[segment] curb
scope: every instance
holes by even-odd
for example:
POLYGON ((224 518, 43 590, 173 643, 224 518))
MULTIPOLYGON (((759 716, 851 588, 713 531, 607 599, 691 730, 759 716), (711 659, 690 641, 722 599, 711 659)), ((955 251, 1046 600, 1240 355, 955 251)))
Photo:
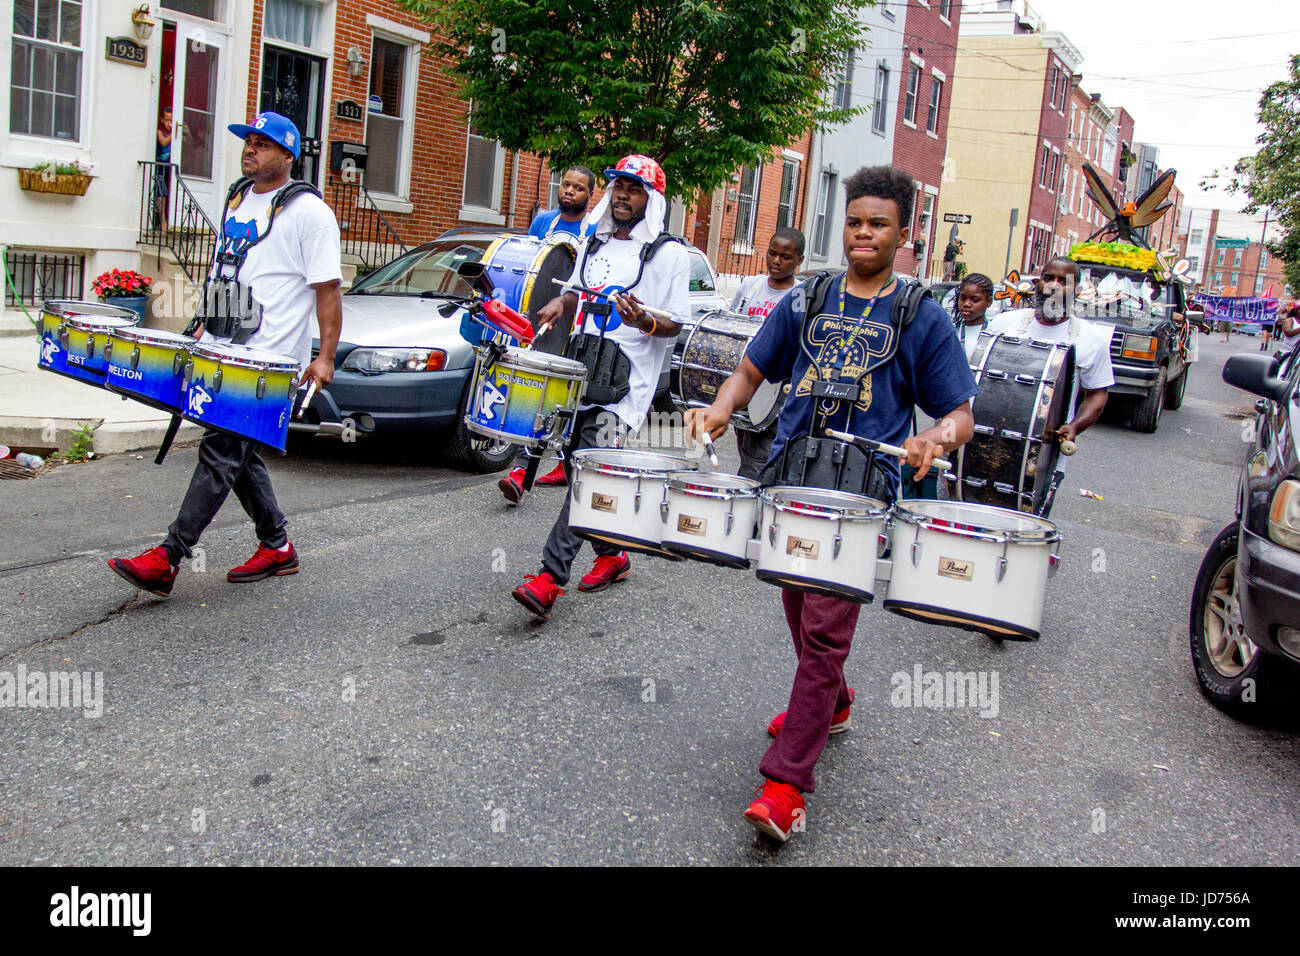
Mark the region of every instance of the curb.
MULTIPOLYGON (((66 418, 45 418, 29 416, 0 416, 0 443, 17 448, 56 448, 61 452, 69 451, 83 424, 94 424, 95 432, 93 445, 96 456, 158 448, 161 443, 168 423, 105 423, 103 418, 70 419, 66 418), (53 441, 50 440, 48 425, 51 421, 54 425, 53 441)), ((175 438, 176 443, 199 440, 204 429, 190 422, 183 422, 175 438)))

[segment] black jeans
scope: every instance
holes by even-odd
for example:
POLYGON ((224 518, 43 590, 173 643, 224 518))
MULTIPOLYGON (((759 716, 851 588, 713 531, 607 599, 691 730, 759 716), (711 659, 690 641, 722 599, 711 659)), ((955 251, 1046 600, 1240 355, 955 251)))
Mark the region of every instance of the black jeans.
MULTIPOLYGON (((617 416, 601 407, 578 412, 563 460, 566 475, 572 484, 573 452, 586 448, 618 446, 620 433, 617 416)), ((569 524, 570 504, 572 495, 571 491, 565 495, 563 506, 546 542, 543 554, 542 571, 549 572, 557 585, 563 586, 569 581, 571 565, 586 540, 570 532, 569 524)), ((604 542, 592 541, 592 546, 597 554, 611 556, 619 554, 621 549, 615 545, 604 542)))
POLYGON ((272 548, 282 547, 289 541, 286 532, 287 520, 278 506, 264 461, 257 452, 257 443, 208 429, 200 442, 196 467, 176 520, 172 524, 163 544, 173 565, 178 565, 182 557, 189 557, 201 534, 218 512, 232 488, 244 509, 254 521, 258 538, 265 545, 272 548))
POLYGON ((772 445, 777 433, 778 422, 774 420, 769 426, 761 431, 751 431, 735 429, 736 441, 740 457, 739 476, 757 480, 767 463, 772 445))

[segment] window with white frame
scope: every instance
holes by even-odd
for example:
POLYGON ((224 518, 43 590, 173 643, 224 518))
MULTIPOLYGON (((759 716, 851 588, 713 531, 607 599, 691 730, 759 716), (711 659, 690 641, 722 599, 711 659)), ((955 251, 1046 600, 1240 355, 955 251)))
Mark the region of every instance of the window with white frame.
POLYGON ((1234 289, 1238 286, 1240 273, 1236 272, 1231 272, 1231 285, 1234 289))
POLYGON ((1199 229, 1193 229, 1190 234, 1190 243, 1194 245, 1200 245, 1203 241, 1203 230, 1199 229))
POLYGON ((1222 273, 1217 271, 1214 275, 1214 285, 1217 289, 1222 287, 1222 273))
POLYGON ((311 0, 266 0, 264 12, 264 22, 263 29, 266 37, 293 43, 299 46, 311 48, 314 44, 321 5, 311 0))
POLYGON ((737 206, 735 226, 733 237, 734 241, 740 243, 752 243, 755 221, 755 212, 760 182, 759 168, 754 166, 746 166, 742 168, 737 191, 737 206))
POLYGON ((1198 273, 1200 268, 1199 257, 1194 256, 1189 258, 1189 269, 1190 273, 1194 274, 1198 273))
POLYGON ((1049 105, 1052 109, 1057 107, 1057 95, 1059 84, 1060 68, 1054 66, 1052 71, 1049 92, 1049 105))
POLYGON ((1259 254, 1259 262, 1258 267, 1261 271, 1268 266, 1269 256, 1267 248, 1261 247, 1259 254))
POLYGON ((1041 146, 1041 154, 1039 176, 1039 185, 1043 187, 1047 187, 1047 182, 1051 152, 1047 145, 1041 146))
POLYGON ((82 4, 76 0, 15 0, 12 25, 10 115, 10 132, 76 142, 80 139, 83 52, 82 4))
POLYGON ((1242 249, 1234 249, 1234 256, 1233 267, 1240 267, 1242 262, 1242 249))
POLYGON ((833 172, 823 171, 820 178, 813 224, 813 255, 825 259, 828 254, 832 221, 831 211, 834 203, 838 177, 833 172))
POLYGON ((1221 266, 1225 265, 1226 250, 1221 248, 1217 252, 1216 265, 1221 266))
POLYGON ((1256 279, 1254 293, 1257 296, 1261 295, 1264 287, 1264 282, 1266 277, 1262 274, 1257 274, 1256 279))
POLYGON ((1049 190, 1055 193, 1057 185, 1057 177, 1060 158, 1060 154, 1054 151, 1052 154, 1050 175, 1048 185, 1049 190))
POLYGON ((917 225, 912 238, 923 242, 929 248, 930 227, 933 217, 935 198, 933 194, 925 193, 923 197, 919 197, 917 225))
POLYGON ((886 130, 887 97, 889 80, 889 70, 884 64, 877 64, 875 90, 873 100, 872 131, 883 134, 886 130))
POLYGON ((499 205, 500 185, 503 161, 502 151, 496 141, 488 138, 479 130, 471 113, 468 127, 463 199, 464 205, 495 211, 499 205))
POLYGON ((776 226, 781 227, 790 227, 794 225, 795 205, 798 188, 800 167, 799 161, 792 158, 786 158, 782 165, 782 174, 778 199, 776 226))
POLYGON ((914 62, 909 65, 908 81, 905 93, 905 105, 904 120, 910 123, 915 123, 917 103, 919 92, 920 66, 914 62))
POLYGON ((413 113, 412 104, 407 102, 407 76, 410 65, 411 47, 407 44, 375 35, 372 42, 372 49, 366 134, 367 157, 366 184, 370 191, 396 196, 403 192, 405 180, 405 165, 410 143, 410 126, 413 113))
POLYGON ((855 61, 855 49, 851 47, 847 52, 842 72, 835 86, 833 100, 835 107, 847 109, 851 107, 852 89, 852 84, 855 61))
POLYGON ((1067 139, 1072 142, 1075 137, 1075 131, 1077 112, 1077 107, 1072 104, 1070 112, 1070 120, 1069 131, 1067 139))
POLYGON ((932 79, 926 127, 928 133, 937 133, 939 122, 939 115, 944 81, 935 74, 932 79))
POLYGON ((940 0, 939 9, 939 13, 940 17, 946 20, 951 20, 951 10, 952 0, 940 0))
POLYGON ((562 171, 553 168, 550 173, 547 203, 547 209, 553 209, 558 208, 561 189, 562 171))

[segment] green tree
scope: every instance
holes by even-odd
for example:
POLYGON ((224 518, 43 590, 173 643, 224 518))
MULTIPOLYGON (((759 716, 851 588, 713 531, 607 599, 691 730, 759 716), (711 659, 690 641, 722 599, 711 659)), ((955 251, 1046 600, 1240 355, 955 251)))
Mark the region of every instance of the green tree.
MULTIPOLYGON (((1243 209, 1250 214, 1269 208, 1280 230, 1280 238, 1267 244, 1269 251, 1284 262, 1286 281, 1296 290, 1300 290, 1300 54, 1290 58, 1289 77, 1272 84, 1264 90, 1259 102, 1258 119, 1264 130, 1257 139, 1260 148, 1254 155, 1241 158, 1226 177, 1225 187, 1230 194, 1245 194, 1249 202, 1243 209)), ((1209 186, 1222 178, 1216 174, 1204 183, 1209 186)))
POLYGON ((600 171, 633 151, 652 156, 665 168, 671 196, 686 196, 721 185, 742 164, 762 162, 773 147, 787 144, 808 130, 842 123, 865 108, 835 106, 828 94, 852 48, 862 46, 866 31, 856 14, 875 0, 649 0, 645 2, 594 0, 400 0, 404 6, 430 25, 437 36, 432 52, 446 56, 460 96, 473 104, 474 127, 506 148, 546 155, 554 167, 582 163, 600 171))

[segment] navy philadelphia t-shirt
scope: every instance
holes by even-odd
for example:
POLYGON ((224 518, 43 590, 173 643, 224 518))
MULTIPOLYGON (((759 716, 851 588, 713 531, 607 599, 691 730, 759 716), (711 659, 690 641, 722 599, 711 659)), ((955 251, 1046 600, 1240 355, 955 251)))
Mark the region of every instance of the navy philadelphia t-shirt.
MULTIPOLYGON (((809 352, 824 370, 833 368, 841 342, 852 342, 841 373, 852 380, 889 351, 894 333, 890 318, 901 281, 889 295, 879 298, 854 337, 854 332, 870 300, 846 294, 843 320, 838 313, 841 276, 834 277, 819 316, 804 324, 792 305, 808 301, 806 282, 781 300, 749 345, 746 354, 767 381, 794 383, 778 421, 778 432, 771 449, 769 463, 779 455, 788 442, 810 432, 815 402, 810 389, 818 374, 809 361, 809 352)), ((834 411, 827 423, 833 428, 850 432, 859 437, 901 446, 911 431, 913 406, 918 406, 929 416, 938 420, 979 393, 960 340, 953 333, 952 320, 934 300, 924 299, 914 321, 904 329, 895 357, 861 381, 859 400, 850 407, 848 402, 827 403, 834 411)), ((900 478, 898 458, 883 455, 880 459, 896 483, 900 478)))

